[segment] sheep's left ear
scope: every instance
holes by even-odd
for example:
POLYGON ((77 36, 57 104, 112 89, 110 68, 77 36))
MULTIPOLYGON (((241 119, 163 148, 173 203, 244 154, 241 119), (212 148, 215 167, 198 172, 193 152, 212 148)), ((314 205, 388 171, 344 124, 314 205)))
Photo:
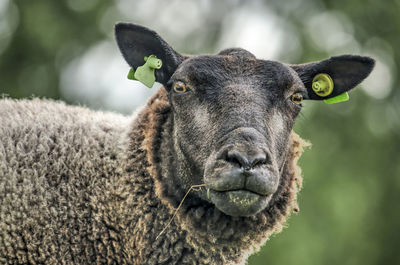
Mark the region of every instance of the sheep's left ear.
POLYGON ((356 86, 370 74, 374 66, 375 62, 372 58, 368 57, 353 55, 343 55, 330 58, 322 61, 290 66, 298 73, 307 90, 308 94, 306 99, 319 100, 323 100, 335 97, 348 91, 356 86), (320 76, 323 81, 333 82, 333 90, 327 95, 320 96, 324 93, 317 93, 313 84, 320 76))
MULTIPOLYGON (((159 59, 161 59, 162 64, 161 68, 154 68, 155 80, 156 81, 165 85, 180 64, 184 59, 184 57, 178 53, 154 31, 139 25, 128 23, 119 23, 115 25, 115 35, 117 43, 124 58, 134 71, 136 71, 138 67, 145 64, 145 57, 149 57, 150 55, 154 55, 159 59)), ((154 81, 154 74, 153 76, 153 83, 154 81)))

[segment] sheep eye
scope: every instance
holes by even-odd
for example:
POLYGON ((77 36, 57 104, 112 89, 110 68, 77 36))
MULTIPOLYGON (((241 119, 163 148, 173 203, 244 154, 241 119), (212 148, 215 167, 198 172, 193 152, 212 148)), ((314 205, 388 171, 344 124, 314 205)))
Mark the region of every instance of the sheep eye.
POLYGON ((173 88, 176 93, 184 93, 190 90, 189 89, 183 82, 177 82, 175 83, 173 88))
POLYGON ((291 98, 290 98, 292 102, 298 105, 300 105, 302 103, 303 99, 303 95, 300 93, 293 93, 295 94, 291 95, 291 98))

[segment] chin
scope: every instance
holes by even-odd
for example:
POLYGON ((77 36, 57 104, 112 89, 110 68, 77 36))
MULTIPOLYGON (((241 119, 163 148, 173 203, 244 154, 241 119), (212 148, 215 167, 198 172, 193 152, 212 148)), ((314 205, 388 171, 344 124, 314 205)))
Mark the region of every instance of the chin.
POLYGON ((210 199, 219 210, 228 215, 238 217, 247 217, 255 215, 266 208, 272 196, 273 195, 261 195, 257 193, 250 191, 242 189, 243 190, 221 191, 210 190, 210 199))

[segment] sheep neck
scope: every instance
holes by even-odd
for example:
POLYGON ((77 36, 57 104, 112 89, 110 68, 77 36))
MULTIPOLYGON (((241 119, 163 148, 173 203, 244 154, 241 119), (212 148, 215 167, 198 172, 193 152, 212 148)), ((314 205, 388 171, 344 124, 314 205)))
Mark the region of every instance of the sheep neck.
MULTIPOLYGON (((233 217, 225 215, 211 204, 197 198, 193 194, 188 196, 175 218, 163 234, 156 240, 157 236, 165 226, 187 189, 178 186, 175 177, 177 176, 174 145, 170 137, 173 125, 166 91, 162 87, 159 92, 149 100, 147 107, 140 113, 130 134, 130 147, 131 155, 128 151, 128 172, 135 174, 134 191, 128 191, 132 196, 128 201, 133 207, 132 214, 135 225, 129 229, 129 237, 126 246, 135 264, 158 264, 163 261, 169 264, 184 264, 196 261, 201 264, 243 264, 248 256, 261 247, 272 233, 280 232, 288 217, 293 210, 298 211, 296 196, 301 186, 301 177, 300 170, 296 163, 302 152, 305 142, 296 134, 292 131, 289 149, 288 157, 282 171, 280 187, 271 200, 270 206, 255 216, 249 217, 233 217), (146 156, 146 163, 141 164, 142 168, 133 170, 130 166, 142 156, 146 156), (138 199, 138 190, 143 196, 138 199), (149 194, 148 189, 154 191, 149 194)), ((122 207, 132 209, 128 204, 122 207)))

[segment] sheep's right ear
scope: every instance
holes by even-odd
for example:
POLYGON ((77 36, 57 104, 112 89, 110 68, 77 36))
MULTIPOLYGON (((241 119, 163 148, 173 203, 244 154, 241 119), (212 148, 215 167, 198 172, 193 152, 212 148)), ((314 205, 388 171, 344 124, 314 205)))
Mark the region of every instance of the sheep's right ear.
POLYGON ((155 69, 155 77, 156 81, 165 85, 180 64, 185 58, 174 50, 155 32, 145 27, 139 25, 128 23, 119 23, 115 25, 115 37, 120 50, 127 63, 135 70, 146 62, 143 58, 154 54, 157 58, 162 60, 162 67, 159 69, 155 69))
POLYGON ((307 99, 318 100, 325 100, 334 98, 345 93, 356 86, 370 74, 374 67, 375 61, 370 57, 354 55, 343 55, 339 56, 336 56, 322 61, 309 63, 298 65, 290 65, 296 71, 303 82, 308 92, 307 99), (323 85, 325 82, 325 88, 332 88, 325 91, 323 90, 318 80, 322 80, 323 85), (314 81, 319 84, 314 88, 314 81))

